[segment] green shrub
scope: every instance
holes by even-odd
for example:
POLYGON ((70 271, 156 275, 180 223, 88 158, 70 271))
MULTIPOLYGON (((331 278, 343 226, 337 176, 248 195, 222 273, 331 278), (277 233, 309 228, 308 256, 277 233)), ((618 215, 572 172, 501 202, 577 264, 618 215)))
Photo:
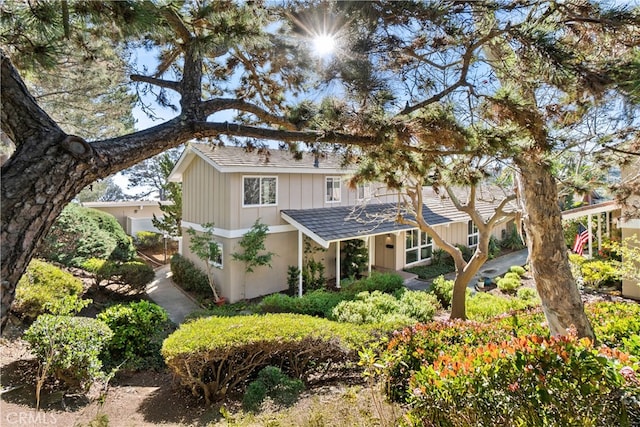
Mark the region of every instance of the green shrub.
POLYGON ((511 272, 509 272, 505 273, 503 277, 505 278, 517 280, 519 283, 520 281, 520 277, 521 277, 518 273, 509 271, 511 272))
POLYGON ((520 310, 537 305, 537 300, 524 300, 516 298, 509 298, 488 293, 480 292, 472 296, 467 297, 466 306, 467 317, 472 320, 481 321, 485 321, 501 314, 507 313, 514 310, 520 310))
POLYGON ((287 275, 288 295, 293 296, 298 295, 299 291, 299 280, 300 270, 295 266, 288 266, 287 275))
POLYGON ((516 296, 520 299, 525 300, 532 300, 539 299, 538 293, 535 289, 522 287, 517 290, 516 296))
POLYGON ((45 378, 50 371, 58 379, 73 387, 79 386, 85 389, 95 380, 103 378, 102 365, 99 355, 112 337, 112 332, 104 322, 94 319, 83 317, 57 316, 46 314, 40 315, 25 333, 24 338, 29 344, 41 365, 45 378))
POLYGON ((280 405, 289 406, 296 402, 301 392, 304 388, 304 383, 298 379, 292 379, 282 372, 279 367, 271 366, 267 366, 258 373, 258 378, 249 384, 243 398, 242 404, 244 409, 250 411, 257 411, 266 397, 270 397, 275 403, 280 405))
POLYGON ((143 249, 155 249, 161 247, 162 243, 163 235, 159 233, 147 231, 140 231, 136 233, 136 244, 138 248, 143 249))
POLYGON ((166 363, 180 381, 196 395, 204 397, 207 404, 224 397, 227 392, 238 388, 265 366, 277 365, 288 375, 302 379, 308 378, 320 372, 325 372, 340 375, 341 371, 330 367, 357 360, 357 350, 368 343, 379 341, 379 335, 370 327, 342 324, 314 317, 292 314, 268 314, 261 316, 212 317, 196 320, 183 324, 163 342, 162 353, 166 363))
POLYGON ((319 289, 309 292, 300 297, 291 297, 281 294, 273 294, 265 297, 258 306, 258 311, 264 313, 293 313, 324 317, 331 317, 332 309, 342 301, 349 301, 354 299, 359 292, 372 292, 377 291, 391 293, 403 288, 403 280, 398 274, 389 274, 373 273, 370 277, 347 283, 340 290, 336 292, 319 289))
POLYGON ((509 267, 509 272, 515 273, 520 277, 524 276, 526 273, 526 271, 524 267, 516 265, 509 267))
POLYGON ((39 254, 45 259, 72 266, 79 266, 85 261, 90 258, 110 259, 116 261, 127 261, 135 257, 135 248, 130 237, 126 234, 115 218, 111 215, 94 209, 87 208, 71 203, 64 209, 39 247, 39 254))
POLYGON ((431 279, 454 271, 454 266, 447 264, 437 264, 433 263, 429 265, 423 265, 406 268, 405 267, 405 271, 415 274, 417 274, 420 279, 431 279))
POLYGON ((423 292, 403 291, 398 298, 378 291, 373 292, 362 292, 356 296, 355 300, 341 302, 333 309, 332 316, 337 321, 357 324, 370 323, 392 323, 398 325, 405 325, 432 320, 435 313, 440 306, 433 295, 423 292))
POLYGON ((471 248, 467 246, 461 244, 457 244, 455 245, 461 252, 464 260, 467 262, 471 259, 475 251, 475 248, 471 248))
MULTIPOLYGON (((496 283, 498 287, 502 292, 512 294, 522 285, 519 278, 515 277, 506 277, 498 279, 496 283)), ((516 276, 518 275, 514 273, 506 273, 509 274, 513 274, 516 276)))
POLYGON ((430 292, 436 296, 442 307, 446 308, 450 307, 453 293, 454 284, 454 280, 446 280, 444 276, 440 276, 433 280, 432 285, 430 292))
POLYGON ((353 294, 352 298, 357 294, 365 291, 369 292, 378 291, 385 293, 392 293, 404 287, 404 283, 402 277, 394 273, 384 273, 372 272, 371 276, 355 281, 349 284, 342 289, 341 292, 353 294))
POLYGON ((84 269, 94 274, 96 284, 100 284, 103 280, 110 282, 114 281, 129 287, 130 289, 140 293, 145 291, 146 285, 154 280, 155 274, 154 269, 142 261, 136 260, 123 263, 92 258, 83 262, 81 266, 84 269))
POLYGON ((636 356, 640 356, 633 348, 626 348, 624 344, 624 340, 640 335, 640 304, 620 302, 615 303, 611 302, 596 302, 585 306, 586 313, 592 325, 597 338, 602 343, 611 347, 620 347, 636 356))
POLYGON ((524 248, 525 246, 520 235, 518 233, 516 226, 511 223, 508 227, 507 233, 504 239, 501 240, 500 245, 503 249, 515 250, 519 250, 524 248))
POLYGON ((206 274, 192 263, 192 262, 179 254, 174 254, 171 259, 172 280, 186 291, 193 291, 197 293, 209 296, 212 294, 206 274))
POLYGON ((160 306, 143 300, 126 304, 118 304, 110 307, 98 314, 97 318, 107 324, 113 332, 113 336, 105 350, 104 356, 111 365, 116 365, 124 363, 129 367, 142 367, 146 361, 155 365, 160 354, 160 347, 169 323, 167 312, 160 306))
POLYGON ((599 260, 589 260, 581 264, 581 274, 584 285, 587 286, 596 288, 606 286, 611 286, 620 280, 619 269, 611 262, 599 260))
POLYGON ((32 319, 43 313, 52 311, 51 309, 65 297, 70 297, 76 301, 83 291, 82 282, 71 274, 45 262, 33 259, 29 264, 24 274, 18 283, 12 308, 16 313, 25 318, 32 319))
POLYGON ((264 313, 292 313, 309 315, 323 317, 329 317, 334 307, 346 298, 352 298, 351 294, 347 294, 340 292, 335 292, 319 289, 306 294, 301 297, 292 297, 281 294, 274 294, 264 297, 258 305, 258 311, 264 313))
POLYGON ((430 265, 437 266, 446 266, 450 268, 453 268, 455 264, 453 258, 449 253, 444 250, 440 248, 437 248, 432 251, 432 264, 430 265))
POLYGON ((147 284, 152 282, 155 277, 155 273, 152 267, 141 261, 131 261, 116 265, 115 273, 121 283, 128 286, 134 290, 140 292, 144 292, 147 284))
POLYGON ((500 243, 496 237, 492 235, 490 237, 488 248, 488 259, 493 259, 497 257, 500 253, 501 252, 500 243))
POLYGON ((405 415, 409 425, 459 426, 466 425, 537 426, 555 425, 570 426, 620 425, 630 427, 629 404, 640 398, 640 390, 633 380, 640 369, 640 364, 631 362, 628 356, 605 347, 595 350, 588 340, 579 340, 573 336, 567 336, 546 338, 533 335, 509 340, 493 342, 477 347, 464 348, 457 352, 443 352, 430 364, 422 366, 410 380, 408 390, 411 410, 405 415), (627 379, 622 373, 625 365, 627 379))

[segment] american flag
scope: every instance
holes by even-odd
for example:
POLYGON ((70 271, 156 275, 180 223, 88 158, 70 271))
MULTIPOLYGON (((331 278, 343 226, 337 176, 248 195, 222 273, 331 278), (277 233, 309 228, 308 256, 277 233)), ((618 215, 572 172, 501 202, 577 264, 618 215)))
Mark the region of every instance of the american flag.
POLYGON ((574 253, 581 255, 583 254, 584 245, 589 241, 589 230, 581 224, 579 226, 578 232, 575 239, 574 245, 572 249, 574 253))

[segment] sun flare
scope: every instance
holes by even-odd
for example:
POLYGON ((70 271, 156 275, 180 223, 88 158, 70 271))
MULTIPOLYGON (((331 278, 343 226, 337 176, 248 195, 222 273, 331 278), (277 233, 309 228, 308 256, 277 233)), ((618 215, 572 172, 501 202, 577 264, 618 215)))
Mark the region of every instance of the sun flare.
POLYGON ((335 51, 336 45, 336 41, 334 36, 329 34, 319 34, 314 37, 312 41, 312 46, 314 54, 319 57, 326 57, 331 55, 335 51))

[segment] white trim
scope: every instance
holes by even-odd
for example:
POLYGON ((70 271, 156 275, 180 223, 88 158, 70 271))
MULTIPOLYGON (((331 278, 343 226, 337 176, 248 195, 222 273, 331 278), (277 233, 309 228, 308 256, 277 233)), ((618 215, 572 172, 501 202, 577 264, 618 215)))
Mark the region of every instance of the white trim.
POLYGON ((325 203, 333 204, 334 203, 341 203, 342 189, 342 180, 340 176, 325 176, 325 203), (335 190, 334 186, 337 179, 338 185, 338 200, 328 200, 329 195, 327 192, 328 188, 326 187, 330 179, 332 183, 332 194, 335 190))
MULTIPOLYGON (((213 236, 230 239, 239 238, 243 237, 252 228, 230 230, 214 227, 212 234, 213 236)), ((269 226, 268 229, 267 234, 275 234, 296 231, 295 227, 291 225, 278 225, 274 226, 269 226)), ((187 229, 192 228, 196 231, 201 232, 205 231, 201 224, 194 223, 186 221, 181 221, 182 228, 187 229)))
POLYGON ((273 207, 278 205, 278 176, 272 175, 242 175, 242 195, 241 193, 242 200, 242 208, 268 207, 273 207), (262 179, 275 179, 275 203, 271 204, 265 204, 261 203, 257 204, 245 204, 245 178, 259 178, 259 197, 262 202, 262 179))

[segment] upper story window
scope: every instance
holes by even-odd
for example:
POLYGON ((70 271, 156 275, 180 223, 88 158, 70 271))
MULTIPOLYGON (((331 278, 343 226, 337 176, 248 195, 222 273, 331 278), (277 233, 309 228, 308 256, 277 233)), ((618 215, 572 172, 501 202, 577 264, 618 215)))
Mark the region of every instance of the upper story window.
POLYGON ((277 204, 277 177, 255 177, 247 176, 243 178, 243 206, 273 206, 277 204))
POLYGON ((479 233, 477 226, 472 222, 474 221, 469 221, 468 224, 468 242, 467 246, 470 247, 474 247, 478 245, 479 233))
POLYGON ((326 177, 326 202, 341 202, 341 182, 340 177, 326 177))
POLYGON ((367 184, 358 184, 356 190, 357 201, 358 200, 365 200, 370 198, 371 196, 371 188, 369 183, 365 183, 367 184))
POLYGON ((433 245, 431 237, 418 229, 415 229, 406 231, 406 243, 405 247, 406 253, 406 264, 409 264, 425 260, 431 258, 433 249, 433 245))

